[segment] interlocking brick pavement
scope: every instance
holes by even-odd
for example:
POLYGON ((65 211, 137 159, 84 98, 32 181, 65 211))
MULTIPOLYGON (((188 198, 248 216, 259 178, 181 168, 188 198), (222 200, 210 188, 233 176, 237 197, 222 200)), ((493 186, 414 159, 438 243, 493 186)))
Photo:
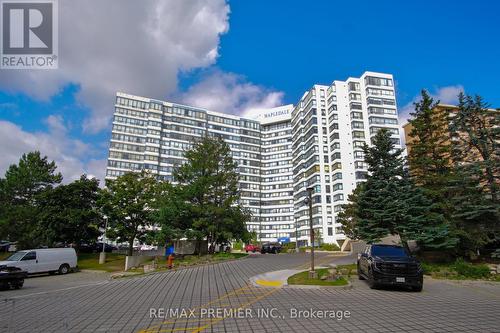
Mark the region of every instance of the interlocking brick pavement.
MULTIPOLYGON (((154 332, 494 332, 500 332, 500 283, 477 283, 463 284, 426 279, 422 293, 393 290, 370 290, 363 281, 353 281, 353 290, 325 289, 268 289, 249 286, 248 279, 252 276, 269 271, 307 266, 308 256, 304 254, 257 255, 240 260, 168 272, 62 289, 58 291, 54 289, 15 296, 10 292, 6 298, 0 293, 0 332, 154 332), (349 311, 349 318, 290 318, 290 309, 305 310, 324 310, 349 311), (159 308, 170 309, 197 309, 197 318, 150 318, 150 310, 159 308), (225 316, 214 318, 200 318, 200 312, 211 308, 234 309, 249 309, 253 315, 240 317, 225 316), (278 314, 277 319, 258 315, 262 309, 278 314)), ((318 263, 335 260, 318 253, 318 263)))

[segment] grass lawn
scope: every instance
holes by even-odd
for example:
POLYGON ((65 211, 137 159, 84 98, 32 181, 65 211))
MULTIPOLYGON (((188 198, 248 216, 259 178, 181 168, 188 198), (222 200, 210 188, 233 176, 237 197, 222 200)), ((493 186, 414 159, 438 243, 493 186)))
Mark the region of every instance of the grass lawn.
POLYGON ((7 259, 11 254, 14 254, 10 252, 0 252, 0 261, 7 259))
POLYGON ((288 285, 308 285, 331 286, 343 286, 348 284, 347 279, 343 278, 333 281, 321 280, 321 277, 328 274, 328 268, 322 269, 315 269, 318 275, 318 279, 310 279, 308 275, 309 275, 309 271, 300 272, 288 278, 288 285))
MULTIPOLYGON (((124 270, 125 264, 125 255, 112 253, 106 253, 106 263, 101 265, 99 263, 99 253, 94 254, 89 254, 85 253, 78 256, 78 266, 80 269, 97 270, 102 270, 108 272, 120 272, 124 270)), ((181 260, 180 256, 174 260, 174 267, 185 267, 208 263, 212 263, 232 259, 237 259, 248 255, 245 253, 219 253, 212 255, 202 255, 204 256, 190 255, 184 256, 181 260)), ((166 265, 167 257, 162 256, 158 258, 158 270, 167 270, 166 265)), ((138 269, 132 269, 131 272, 138 272, 142 271, 142 267, 138 269)), ((154 261, 152 260, 143 264, 150 264, 154 261)))
POLYGON ((485 264, 474 264, 466 262, 458 258, 455 262, 449 263, 422 263, 424 274, 439 279, 466 280, 487 280, 500 282, 500 274, 492 275, 491 276, 489 267, 485 264))
POLYGON ((106 253, 106 263, 101 265, 99 262, 99 253, 83 253, 78 255, 78 266, 80 269, 97 270, 102 270, 108 272, 116 272, 123 271, 125 266, 125 255, 112 253, 106 253))
MULTIPOLYGON (((186 255, 182 257, 178 256, 174 261, 174 267, 183 267, 209 263, 213 263, 227 260, 238 259, 249 255, 245 253, 217 253, 212 255, 204 255, 200 256, 196 255, 186 255)), ((159 260, 160 269, 165 268, 167 257, 160 257, 159 260)))

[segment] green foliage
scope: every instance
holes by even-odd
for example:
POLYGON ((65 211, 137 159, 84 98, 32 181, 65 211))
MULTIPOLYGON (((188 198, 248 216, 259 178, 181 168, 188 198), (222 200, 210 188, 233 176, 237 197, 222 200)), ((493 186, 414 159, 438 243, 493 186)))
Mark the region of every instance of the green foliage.
POLYGON ((321 277, 329 274, 327 267, 322 269, 316 269, 317 275, 317 279, 309 279, 309 271, 301 272, 289 277, 287 281, 289 285, 311 285, 332 286, 340 286, 347 285, 348 281, 345 278, 341 277, 337 279, 332 281, 326 280, 321 280, 321 277))
POLYGON ((480 96, 473 97, 460 94, 458 110, 452 119, 450 126, 450 130, 455 139, 453 147, 454 169, 458 179, 448 185, 453 191, 452 203, 454 208, 452 216, 454 221, 455 231, 460 238, 460 248, 462 253, 472 253, 500 235, 500 203, 498 194, 500 181, 500 150, 499 146, 500 138, 500 112, 490 110, 489 105, 484 102, 480 96))
POLYGON ((463 259, 459 258, 454 262, 453 268, 457 273, 459 275, 468 278, 474 278, 476 279, 489 277, 490 273, 490 268, 486 265, 474 265, 470 263, 465 262, 463 259))
POLYGON ((239 251, 243 250, 244 246, 243 242, 241 241, 237 241, 232 244, 232 248, 235 250, 241 250, 239 251))
POLYGON ((422 262, 421 264, 425 274, 430 275, 436 278, 461 279, 487 279, 491 278, 490 270, 488 266, 483 264, 472 264, 465 261, 461 258, 457 258, 454 262, 446 264, 440 263, 441 264, 422 262))
POLYGON ((412 127, 409 134, 412 139, 407 145, 410 152, 408 159, 412 179, 416 184, 422 188, 426 196, 436 203, 436 211, 445 217, 449 217, 450 204, 448 199, 449 195, 447 185, 453 176, 452 170, 451 159, 450 133, 448 129, 448 124, 450 120, 449 112, 436 108, 440 101, 434 101, 425 89, 421 93, 422 96, 420 101, 415 103, 415 112, 411 113, 412 119, 408 120, 412 127))
POLYGON ((229 146, 220 138, 203 137, 201 141, 195 143, 192 149, 185 152, 186 163, 174 169, 173 176, 178 185, 174 186, 168 186, 157 202, 158 212, 155 218, 166 230, 185 230, 185 237, 200 239, 206 237, 210 243, 222 244, 234 239, 246 241, 250 240, 251 235, 246 228, 246 222, 250 217, 249 212, 239 204, 240 195, 238 184, 239 177, 237 171, 237 166, 232 158, 229 146))
POLYGON ((447 230, 440 216, 432 211, 433 205, 420 189, 413 184, 404 168, 404 161, 401 155, 403 149, 395 149, 390 133, 382 128, 374 138, 372 147, 364 146, 365 158, 370 173, 364 185, 349 198, 353 201, 349 204, 341 215, 340 222, 348 228, 350 234, 355 235, 369 243, 376 242, 390 234, 398 234, 404 243, 409 240, 416 240, 421 246, 436 248, 447 248, 455 246, 455 240, 449 237, 447 230))
POLYGON ((296 247, 296 243, 294 242, 289 242, 282 245, 282 252, 286 252, 284 253, 291 251, 295 251, 296 247))
POLYGON ((340 251, 340 249, 336 244, 332 244, 324 243, 320 245, 320 249, 326 251, 340 251))
POLYGON ((348 197, 348 204, 342 205, 342 211, 337 214, 336 221, 342 225, 342 229, 345 235, 351 239, 356 240, 361 239, 358 231, 359 217, 360 216, 358 203, 360 194, 364 191, 364 183, 360 183, 355 189, 348 197))
POLYGON ((40 234, 43 235, 44 244, 51 246, 58 241, 67 244, 74 244, 77 249, 82 242, 90 243, 96 240, 100 233, 99 228, 101 221, 96 204, 99 193, 99 181, 96 179, 89 179, 86 175, 82 175, 80 179, 73 182, 67 185, 61 185, 49 191, 45 191, 40 195, 39 202, 40 209, 39 220, 40 234))
POLYGON ((128 255, 132 255, 133 251, 133 244, 136 239, 142 241, 148 234, 148 228, 152 226, 151 212, 159 186, 155 177, 144 171, 140 173, 129 172, 114 179, 106 182, 107 187, 102 191, 98 203, 103 214, 107 216, 108 220, 108 224, 107 237, 121 241, 125 241, 129 243, 128 255))
POLYGON ((7 170, 4 178, 0 180, 0 238, 18 242, 18 248, 31 248, 42 245, 41 229, 39 227, 38 221, 41 210, 39 202, 41 196, 44 192, 49 191, 63 180, 60 173, 56 173, 56 166, 54 161, 49 162, 47 157, 41 157, 40 152, 36 151, 27 154, 23 154, 18 164, 11 165, 7 170))

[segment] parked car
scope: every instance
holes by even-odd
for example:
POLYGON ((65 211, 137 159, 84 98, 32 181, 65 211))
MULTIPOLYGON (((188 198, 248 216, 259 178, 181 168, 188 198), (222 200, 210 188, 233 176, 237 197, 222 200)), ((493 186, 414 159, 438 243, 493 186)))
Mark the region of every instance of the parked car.
POLYGON ((151 251, 156 250, 159 248, 156 246, 144 244, 143 243, 140 247, 140 251, 151 251))
POLYGON ((61 274, 66 274, 68 273, 77 266, 77 258, 75 250, 72 248, 51 248, 49 249, 35 249, 19 251, 13 254, 4 261, 0 261, 0 266, 15 267, 19 268, 25 271, 29 274, 46 272, 51 273, 58 272, 61 274))
POLYGON ((416 291, 421 291, 423 287, 423 270, 418 260, 408 253, 406 249, 400 246, 392 245, 372 244, 374 245, 368 245, 362 253, 358 254, 357 266, 358 276, 361 281, 366 279, 371 289, 384 285, 393 286, 404 286, 416 291))
MULTIPOLYGON (((90 244, 84 243, 80 244, 79 251, 82 253, 95 253, 102 252, 103 250, 103 245, 102 241, 97 243, 90 244)), ((109 253, 115 250, 117 250, 117 247, 106 243, 104 247, 105 252, 109 253)))
POLYGON ((246 247, 244 248, 247 253, 250 252, 254 252, 252 253, 259 252, 260 252, 260 247, 258 245, 252 244, 248 244, 244 246, 246 247))
POLYGON ((27 276, 27 272, 19 268, 15 267, 10 267, 3 264, 0 268, 0 290, 6 290, 11 288, 18 289, 22 288, 24 281, 25 277, 27 276))
POLYGON ((6 252, 8 251, 11 244, 11 242, 6 240, 0 240, 0 252, 6 252))
POLYGON ((270 243, 265 243, 262 245, 261 252, 262 254, 267 253, 272 253, 276 254, 280 252, 281 252, 282 246, 280 243, 274 242, 268 242, 270 243))
MULTIPOLYGON (((106 243, 104 245, 104 251, 110 253, 113 251, 119 250, 118 249, 116 246, 106 243)), ((103 248, 103 243, 101 242, 99 242, 95 244, 95 252, 102 252, 103 248)))

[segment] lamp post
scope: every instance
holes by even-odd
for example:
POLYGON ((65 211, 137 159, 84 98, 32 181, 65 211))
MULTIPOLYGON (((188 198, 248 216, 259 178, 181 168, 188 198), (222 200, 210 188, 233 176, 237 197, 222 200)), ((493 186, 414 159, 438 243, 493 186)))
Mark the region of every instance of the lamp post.
POLYGON ((313 279, 318 277, 315 271, 314 256, 314 236, 313 221, 312 214, 313 216, 312 207, 312 195, 314 188, 315 187, 309 187, 307 188, 308 196, 305 200, 305 203, 309 205, 309 218, 310 232, 311 254, 311 265, 309 273, 309 278, 313 279))
POLYGON ((106 234, 108 223, 108 218, 105 214, 103 217, 105 220, 105 226, 104 230, 102 244, 103 242, 102 251, 99 257, 99 264, 104 264, 106 261, 106 257, 105 246, 106 234))
POLYGON ((296 246, 296 253, 299 253, 298 235, 298 233, 297 218, 296 220, 295 218, 295 236, 296 242, 295 240, 296 246))

